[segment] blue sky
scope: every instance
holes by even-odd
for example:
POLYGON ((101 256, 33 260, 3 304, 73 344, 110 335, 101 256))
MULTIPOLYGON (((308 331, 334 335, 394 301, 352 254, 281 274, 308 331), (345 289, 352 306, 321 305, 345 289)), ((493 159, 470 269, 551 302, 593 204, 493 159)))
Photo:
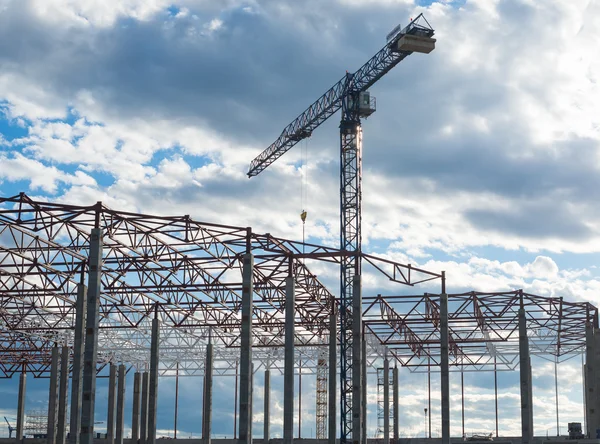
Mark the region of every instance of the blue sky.
MULTIPOLYGON (((447 271, 449 291, 524 289, 530 292, 598 303, 600 235, 598 220, 600 66, 596 54, 600 37, 599 6, 592 0, 472 0, 458 1, 389 0, 275 1, 124 0, 116 4, 100 0, 0 0, 0 196, 24 192, 41 199, 86 204, 101 200, 112 208, 162 214, 189 214, 202 220, 232 224, 295 239, 301 239, 300 210, 309 211, 306 230, 309 241, 338 245, 338 153, 337 116, 322 126, 306 144, 306 163, 298 146, 254 180, 245 177, 248 163, 277 137, 283 128, 347 71, 354 71, 383 46, 387 32, 422 11, 436 30, 437 48, 430 56, 412 55, 378 82, 370 91, 377 97, 378 111, 364 123, 364 249, 435 271, 447 271)), ((491 429, 490 390, 490 375, 469 375, 469 427, 491 429)), ((536 434, 554 426, 553 395, 546 378, 554 369, 538 361, 534 370, 536 434)), ((421 423, 422 375, 406 375, 404 434, 417 434, 421 423)), ((561 413, 581 411, 579 362, 561 364, 561 413)), ((160 382, 160 429, 171 429, 173 379, 160 382)), ((14 417, 15 380, 0 383, 0 410, 14 417)), ((314 378, 303 383, 306 408, 303 435, 310 436, 314 378)), ((202 382, 187 378, 181 404, 196 405, 202 382)), ((232 408, 226 408, 215 418, 214 433, 230 436, 232 408)), ((515 375, 503 374, 503 404, 517 403, 515 375)), ((30 383, 28 407, 45 397, 44 380, 30 383)), ((517 414, 505 414, 500 431, 509 435, 520 428, 517 414)), ((192 415, 180 419, 181 432, 199 433, 199 425, 192 415)), ((216 399, 233 400, 228 380, 217 384, 216 399)), ((98 420, 103 420, 105 399, 99 394, 98 420)), ((458 428, 456 407, 453 403, 453 432, 458 428)), ((257 378, 257 397, 262 386, 257 378)))

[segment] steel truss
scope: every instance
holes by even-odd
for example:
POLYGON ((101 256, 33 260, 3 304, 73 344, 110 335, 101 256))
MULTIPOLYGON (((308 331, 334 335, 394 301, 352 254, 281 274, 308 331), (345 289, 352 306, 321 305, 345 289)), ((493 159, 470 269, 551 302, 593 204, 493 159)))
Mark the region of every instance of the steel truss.
MULTIPOLYGON (((265 362, 273 369, 282 368, 285 280, 291 268, 296 284, 296 359, 307 369, 315 369, 320 351, 329 341, 329 316, 335 297, 306 266, 320 260, 338 266, 350 256, 360 256, 368 270, 397 283, 411 285, 438 279, 441 275, 369 255, 292 241, 255 233, 249 228, 198 222, 188 216, 164 217, 112 210, 101 203, 83 206, 37 201, 22 193, 16 196, 0 199, 0 376, 9 376, 24 369, 38 377, 47 374, 53 344, 72 345, 75 320, 75 303, 78 285, 86 282, 90 231, 96 227, 103 229, 102 294, 100 304, 99 363, 123 362, 142 369, 148 361, 152 317, 160 318, 161 375, 174 375, 177 364, 181 375, 202 374, 207 337, 212 336, 215 347, 215 374, 233 374, 240 347, 242 268, 243 254, 248 250, 254 255, 253 354, 259 368, 265 362)), ((374 360, 379 351, 371 345, 374 360)))
MULTIPOLYGON (((498 370, 514 370, 519 364, 518 311, 522 305, 526 312, 530 354, 561 363, 585 351, 586 322, 597 326, 598 309, 588 302, 567 302, 561 297, 543 297, 517 290, 509 292, 489 293, 472 292, 448 295, 449 307, 449 350, 451 371, 494 370, 495 363, 498 370)), ((366 306, 363 316, 366 329, 374 335, 402 365, 414 371, 422 371, 425 366, 437 371, 440 365, 440 328, 439 307, 440 295, 426 294, 414 296, 380 296, 363 299, 366 306)))

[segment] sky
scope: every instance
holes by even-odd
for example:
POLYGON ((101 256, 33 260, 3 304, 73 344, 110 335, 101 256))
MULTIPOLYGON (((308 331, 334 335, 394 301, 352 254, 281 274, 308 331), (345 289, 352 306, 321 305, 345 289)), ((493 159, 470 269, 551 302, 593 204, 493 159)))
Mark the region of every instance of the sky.
MULTIPOLYGON (((363 189, 363 250, 434 271, 446 270, 448 292, 524 289, 532 293, 598 304, 600 241, 598 198, 600 187, 600 62, 596 56, 600 41, 600 2, 593 0, 331 0, 220 0, 0 0, 0 196, 12 196, 22 191, 38 199, 87 205, 100 201, 115 209, 173 215, 189 214, 198 220, 253 227, 255 231, 301 240, 300 211, 307 209, 306 240, 337 247, 339 236, 339 148, 337 115, 256 178, 246 178, 248 163, 279 136, 282 129, 346 72, 356 70, 383 46, 388 31, 422 12, 435 30, 436 48, 430 55, 412 54, 370 89, 377 100, 377 112, 364 122, 363 189)), ((492 373, 465 375, 467 431, 488 432, 494 428, 492 373)), ((553 363, 534 361, 534 417, 537 435, 555 428, 553 363)), ((581 418, 581 364, 577 358, 559 366, 561 424, 581 418)), ((404 436, 422 434, 423 376, 400 372, 406 382, 402 399, 404 436)), ((519 432, 517 375, 501 374, 500 433, 507 435, 519 432)), ((217 436, 232 436, 233 397, 230 379, 216 380, 215 396, 219 401, 212 429, 217 436)), ((166 378, 160 381, 159 426, 165 435, 172 427, 174 380, 166 378)), ((303 380, 303 437, 314 429, 314 377, 303 380)), ((0 381, 0 412, 14 418, 16 381, 0 381)), ((197 405, 202 381, 183 378, 181 404, 197 405)), ((460 381, 452 374, 452 433, 460 432, 460 381)), ((180 434, 199 434, 199 414, 192 408, 180 416, 180 434)), ((48 382, 30 380, 28 408, 45 400, 48 382)), ((104 421, 102 388, 100 383, 97 420, 104 421)), ((257 405, 262 406, 260 374, 255 383, 257 405)), ((255 411, 255 434, 261 430, 262 411, 255 411)), ((281 432, 281 418, 272 418, 274 436, 281 432)), ((375 431, 375 406, 371 407, 369 431, 375 431)), ((377 396, 373 381, 369 392, 372 400, 377 396)), ((281 412, 280 401, 275 401, 274 416, 281 412)), ((440 384, 434 377, 433 397, 440 384)))

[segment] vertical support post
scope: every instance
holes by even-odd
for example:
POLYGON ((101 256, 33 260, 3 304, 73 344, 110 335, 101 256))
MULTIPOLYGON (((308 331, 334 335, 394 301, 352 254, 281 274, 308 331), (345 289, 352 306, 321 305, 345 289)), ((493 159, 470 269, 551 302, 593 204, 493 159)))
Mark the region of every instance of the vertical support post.
POLYGON ((123 444, 124 434, 124 409, 125 405, 126 383, 126 369, 125 365, 121 364, 118 368, 118 387, 117 396, 116 429, 116 444, 123 444))
POLYGON ((254 381, 254 376, 255 372, 254 369, 255 367, 253 361, 251 364, 250 392, 250 402, 249 419, 250 417, 249 426, 249 433, 250 439, 252 439, 253 433, 253 420, 252 422, 253 414, 253 405, 254 381))
POLYGON ((336 420, 337 416, 336 411, 337 399, 336 401, 337 387, 337 311, 335 302, 332 298, 332 303, 329 326, 330 330, 329 343, 329 378, 328 419, 328 444, 336 444, 336 420))
POLYGON ((497 369, 497 359, 495 355, 494 357, 494 379, 495 401, 495 419, 496 433, 496 437, 500 436, 499 435, 499 422, 498 399, 498 390, 497 369))
POLYGON ((427 410, 428 418, 427 416, 428 422, 428 438, 432 438, 431 431, 432 433, 431 411, 432 411, 431 406, 431 365, 430 358, 428 358, 427 380, 428 386, 428 406, 427 410))
POLYGON ((301 435, 302 413, 302 363, 303 362, 299 361, 299 368, 298 366, 299 371, 298 376, 299 376, 298 381, 299 382, 298 387, 298 439, 301 439, 301 435))
POLYGON ((294 397, 294 364, 295 352, 294 345, 295 323, 295 282, 293 276, 290 275, 286 280, 285 322, 285 345, 284 368, 284 427, 283 431, 284 439, 284 444, 293 444, 294 397))
POLYGON ((525 312, 524 308, 520 308, 518 313, 519 333, 520 376, 521 398, 521 410, 522 436, 523 444, 529 444, 533 438, 533 430, 531 422, 532 414, 532 410, 531 401, 532 397, 531 374, 529 350, 525 312))
POLYGON ((212 409, 212 398, 213 376, 213 345, 210 338, 206 350, 205 373, 205 381, 204 386, 205 390, 203 400, 202 432, 204 444, 211 444, 211 431, 212 409))
POLYGON ((270 371, 267 367, 264 374, 264 422, 264 434, 263 443, 268 444, 270 439, 270 371))
POLYGON ((49 382, 48 418, 47 429, 47 444, 56 444, 57 414, 57 406, 58 398, 57 393, 58 389, 59 367, 59 348, 55 345, 52 350, 51 372, 49 382))
POLYGON ((159 329, 160 325, 157 316, 152 321, 151 347, 150 354, 150 369, 148 395, 148 419, 147 423, 148 427, 147 436, 147 444, 156 444, 157 412, 158 378, 159 352, 159 337, 160 333, 159 329))
POLYGON ((178 423, 177 425, 178 417, 178 408, 179 386, 179 362, 177 362, 176 365, 176 370, 175 391, 175 396, 174 417, 174 439, 177 439, 177 431, 178 423))
POLYGON ((558 357, 555 357, 554 369, 555 383, 555 390, 556 412, 556 423, 557 437, 560 436, 559 412, 559 406, 558 385, 558 357))
POLYGON ((442 439, 442 444, 450 444, 450 395, 449 372, 449 326, 448 297, 446 293, 440 294, 440 326, 441 356, 440 362, 441 370, 441 405, 442 439))
POLYGON ((149 381, 149 375, 147 371, 142 372, 141 406, 140 434, 140 444, 146 444, 148 435, 148 421, 149 381))
POLYGON ((56 444, 65 444, 66 440, 66 417, 68 394, 69 368, 69 347, 63 346, 61 350, 60 380, 59 385, 59 395, 58 420, 56 444))
POLYGON ((462 437, 464 440, 465 436, 465 413, 464 392, 464 372, 462 366, 461 369, 461 373, 460 371, 461 381, 461 414, 462 422, 461 420, 462 428, 462 437))
POLYGON ((16 435, 17 443, 21 443, 23 441, 23 437, 25 414, 26 392, 27 373, 25 365, 24 363, 22 371, 20 375, 19 386, 18 401, 17 414, 16 435))
POLYGON ((99 318, 98 314, 101 288, 102 239, 103 233, 101 229, 95 228, 91 230, 90 245, 87 302, 83 379, 82 407, 81 416, 81 435, 80 440, 81 444, 93 444, 94 434, 94 415, 96 384, 96 369, 98 336, 99 318))
POLYGON ((70 423, 69 444, 79 444, 80 440, 82 407, 82 383, 84 360, 84 348, 85 326, 87 302, 87 287, 80 283, 77 288, 76 314, 73 351, 72 379, 70 417, 70 423))
POLYGON ((235 383, 234 406, 234 424, 233 431, 234 439, 237 439, 237 429, 238 407, 238 399, 239 383, 238 378, 239 380, 239 361, 236 361, 235 374, 235 383))
POLYGON ((399 371, 397 365, 393 369, 393 423, 393 434, 394 444, 399 444, 399 371))
POLYGON ((383 444, 390 444, 390 426, 389 422, 390 412, 389 386, 389 361, 386 356, 384 360, 383 374, 384 380, 384 433, 383 444))
POLYGON ((242 309, 241 332, 240 385, 240 400, 239 439, 244 444, 251 444, 252 440, 251 430, 252 392, 252 326, 253 304, 253 256, 248 248, 246 253, 243 258, 242 285, 242 309))
POLYGON ((109 368, 108 400, 107 411, 107 435, 106 440, 107 444, 114 444, 115 430, 115 421, 116 401, 117 379, 117 369, 116 365, 111 362, 109 368))
POLYGON ((363 413, 362 409, 363 405, 363 393, 362 386, 363 380, 362 376, 363 370, 362 356, 363 358, 362 347, 363 346, 362 315, 361 276, 357 274, 353 276, 352 313, 352 384, 353 388, 352 399, 352 415, 353 419, 352 426, 352 434, 353 444, 366 444, 361 442, 363 438, 363 413))
POLYGON ((136 371, 134 374, 133 391, 132 414, 132 444, 137 444, 139 439, 140 421, 140 404, 141 382, 141 373, 136 371))

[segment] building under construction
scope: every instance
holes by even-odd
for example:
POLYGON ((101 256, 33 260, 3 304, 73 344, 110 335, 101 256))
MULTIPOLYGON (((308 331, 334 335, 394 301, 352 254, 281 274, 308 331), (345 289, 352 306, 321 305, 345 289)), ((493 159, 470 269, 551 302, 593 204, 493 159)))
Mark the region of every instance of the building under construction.
POLYGON ((600 344, 596 306, 534 295, 523 291, 448 294, 444 271, 429 271, 363 252, 361 244, 361 205, 362 137, 361 120, 375 112, 375 102, 367 89, 412 53, 430 53, 434 48, 433 30, 421 15, 404 28, 398 26, 388 35, 386 45, 356 72, 347 74, 286 128, 278 139, 252 162, 248 176, 256 176, 340 109, 342 116, 340 127, 340 249, 256 233, 250 228, 202 222, 188 216, 171 217, 131 213, 108 208, 101 203, 81 206, 35 200, 24 194, 0 199, 0 374, 6 378, 20 375, 16 437, 24 436, 26 377, 50 376, 46 432, 48 444, 92 444, 97 435, 94 429, 97 372, 109 367, 107 442, 121 444, 125 441, 125 399, 132 401, 131 443, 156 444, 159 376, 203 376, 202 437, 207 444, 211 439, 214 376, 236 376, 235 439, 244 444, 270 441, 270 372, 283 374, 283 442, 290 444, 302 411, 294 412, 294 374, 312 372, 316 377, 316 436, 328 444, 367 443, 367 372, 378 373, 378 429, 384 444, 398 443, 400 423, 398 366, 414 371, 439 372, 441 396, 441 443, 450 444, 450 372, 519 370, 522 443, 534 441, 531 355, 550 357, 555 363, 583 354, 586 360, 586 436, 595 438, 600 425, 600 344), (264 371, 264 430, 253 429, 253 376, 264 371), (340 276, 340 287, 333 292, 310 270, 318 265, 340 276), (385 294, 363 294, 363 277, 368 277, 371 287, 391 289, 385 294), (126 395, 126 379, 133 377, 133 392, 126 395))
MULTIPOLYGON (((203 437, 209 439, 211 432, 212 382, 214 375, 237 375, 237 439, 250 443, 251 436, 269 440, 269 372, 284 374, 284 412, 292 426, 298 420, 294 410, 294 375, 300 362, 304 373, 317 375, 316 437, 333 443, 338 437, 336 396, 338 390, 339 302, 309 269, 311 263, 339 264, 345 252, 331 248, 295 242, 253 232, 250 228, 201 223, 188 217, 159 217, 111 210, 100 203, 86 207, 35 201, 23 194, 0 200, 0 268, 2 339, 0 370, 3 377, 20 376, 17 423, 17 436, 24 436, 26 376, 50 376, 47 439, 64 444, 68 433, 83 443, 92 443, 96 373, 109 365, 109 411, 107 425, 110 442, 123 442, 125 386, 126 375, 134 380, 133 392, 126 395, 133 405, 132 440, 155 443, 158 376, 204 376, 203 437), (263 431, 252 430, 252 373, 264 372, 265 420, 263 431), (71 410, 67 412, 69 391, 71 410)), ((442 290, 445 276, 362 253, 363 271, 386 283, 397 282, 398 293, 383 295, 362 295, 361 355, 355 362, 363 380, 352 405, 365 412, 366 372, 376 370, 381 381, 379 409, 381 435, 385 442, 399 439, 398 390, 397 366, 441 372, 442 420, 449 420, 449 371, 519 370, 520 376, 523 442, 532 442, 533 433, 530 355, 555 357, 557 362, 583 353, 590 364, 597 358, 598 309, 590 304, 537 296, 523 292, 445 294, 442 290), (439 285, 440 292, 401 296, 405 286, 439 285), (380 369, 366 369, 367 362, 384 364, 380 369)), ((593 437, 598 426, 596 390, 600 382, 592 364, 587 368, 587 433, 593 437)))

